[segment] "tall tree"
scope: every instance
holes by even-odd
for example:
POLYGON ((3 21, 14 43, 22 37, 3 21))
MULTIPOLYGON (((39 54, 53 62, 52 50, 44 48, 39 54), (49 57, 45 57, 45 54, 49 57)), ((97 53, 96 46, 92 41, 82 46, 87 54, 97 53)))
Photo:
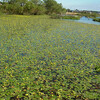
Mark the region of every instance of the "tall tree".
POLYGON ((41 0, 28 0, 30 1, 35 4, 36 4, 36 5, 41 3, 41 0))
POLYGON ((27 2, 29 1, 27 0, 9 0, 10 5, 11 4, 18 3, 22 6, 27 2))
POLYGON ((62 4, 57 3, 55 0, 44 0, 45 6, 47 10, 48 15, 49 14, 56 13, 61 13, 62 9, 62 4))

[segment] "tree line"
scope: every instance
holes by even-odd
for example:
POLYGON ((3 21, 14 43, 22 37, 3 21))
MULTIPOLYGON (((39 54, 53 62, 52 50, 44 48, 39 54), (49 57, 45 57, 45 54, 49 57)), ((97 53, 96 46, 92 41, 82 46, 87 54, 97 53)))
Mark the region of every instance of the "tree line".
POLYGON ((60 14, 67 11, 66 10, 65 7, 64 9, 61 3, 58 3, 54 0, 2 0, 0 3, 0 11, 7 14, 18 14, 22 15, 26 14, 33 15, 50 14, 60 14))

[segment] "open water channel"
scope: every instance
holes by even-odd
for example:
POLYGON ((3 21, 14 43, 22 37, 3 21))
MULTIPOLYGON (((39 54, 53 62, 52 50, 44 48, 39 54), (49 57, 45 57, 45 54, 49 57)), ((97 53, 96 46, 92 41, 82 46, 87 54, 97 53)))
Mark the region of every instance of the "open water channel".
MULTIPOLYGON (((93 24, 100 25, 100 22, 93 21, 93 19, 92 18, 88 18, 84 16, 82 17, 78 20, 70 20, 73 21, 83 23, 93 24)), ((98 18, 99 18, 99 17, 98 16, 98 18)))

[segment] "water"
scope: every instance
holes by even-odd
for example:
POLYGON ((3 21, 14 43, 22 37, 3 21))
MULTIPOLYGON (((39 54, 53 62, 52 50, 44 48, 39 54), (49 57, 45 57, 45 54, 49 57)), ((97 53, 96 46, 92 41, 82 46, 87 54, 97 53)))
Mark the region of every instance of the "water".
POLYGON ((93 21, 93 19, 92 18, 88 18, 84 16, 79 19, 81 20, 75 20, 75 22, 80 22, 84 23, 93 24, 100 25, 100 22, 93 21))
POLYGON ((100 17, 96 17, 96 18, 100 18, 100 17))
MULTIPOLYGON (((73 21, 83 23, 93 24, 100 25, 100 22, 93 21, 93 19, 92 18, 88 18, 84 16, 79 19, 81 20, 70 20, 73 21)), ((99 17, 98 16, 98 18, 99 18, 99 17)))

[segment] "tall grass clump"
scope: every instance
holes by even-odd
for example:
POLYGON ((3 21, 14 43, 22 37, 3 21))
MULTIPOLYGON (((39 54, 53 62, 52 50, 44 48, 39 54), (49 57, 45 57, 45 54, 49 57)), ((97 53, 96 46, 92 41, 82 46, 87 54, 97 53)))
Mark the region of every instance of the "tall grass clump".
POLYGON ((94 18, 93 21, 95 21, 100 22, 100 18, 94 18))

